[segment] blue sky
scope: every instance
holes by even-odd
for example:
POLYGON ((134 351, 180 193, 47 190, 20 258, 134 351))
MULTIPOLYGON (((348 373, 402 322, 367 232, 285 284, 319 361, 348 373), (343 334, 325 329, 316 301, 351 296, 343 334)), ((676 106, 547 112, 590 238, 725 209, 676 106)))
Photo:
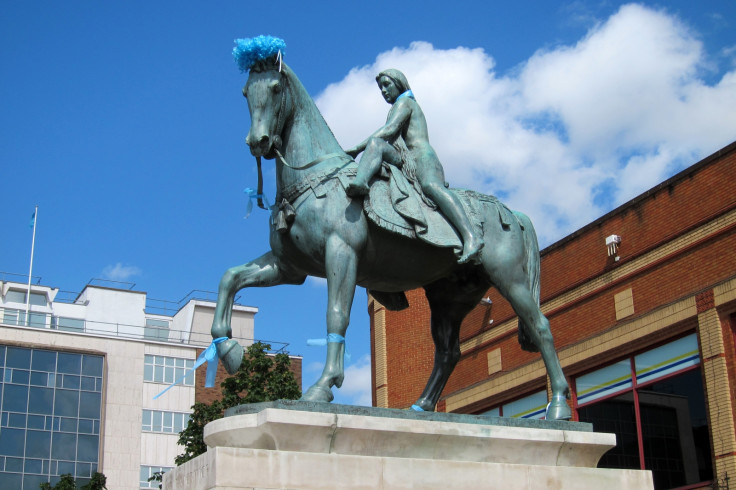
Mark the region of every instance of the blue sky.
MULTIPOLYGON (((35 205, 40 206, 34 272, 46 284, 77 292, 93 277, 132 281, 152 298, 177 300, 193 289, 215 290, 223 271, 267 251, 267 213, 257 210, 245 221, 247 201, 242 189, 256 186, 255 164, 244 142, 250 119, 240 90, 247 77, 238 71, 230 55, 234 39, 271 33, 287 41, 286 59, 316 100, 343 146, 353 146, 383 122, 388 108, 372 81, 376 71, 391 66, 405 71, 427 115, 432 139, 452 184, 495 194, 532 216, 544 247, 736 139, 736 3, 724 0, 625 3, 598 1, 548 2, 405 2, 190 2, 3 2, 0 20, 0 161, 2 165, 2 271, 27 274, 31 237, 28 221, 35 205)), ((256 320, 257 338, 288 343, 290 352, 304 356, 304 388, 317 379, 325 351, 306 346, 306 339, 324 336, 326 287, 317 279, 304 285, 242 291, 240 302, 261 308, 256 320)), ((358 292, 346 341, 352 355, 344 388, 336 393, 338 402, 369 404, 369 334, 365 292, 358 292)), ((273 168, 266 162, 266 189, 273 189, 273 168)))

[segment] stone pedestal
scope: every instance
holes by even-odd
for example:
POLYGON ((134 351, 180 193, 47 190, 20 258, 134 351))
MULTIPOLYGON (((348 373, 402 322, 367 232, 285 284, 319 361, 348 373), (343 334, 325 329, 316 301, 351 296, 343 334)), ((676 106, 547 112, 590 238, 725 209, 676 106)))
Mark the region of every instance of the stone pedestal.
POLYGON ((445 489, 449 488, 468 489, 652 489, 652 479, 649 471, 602 469, 595 468, 600 457, 615 444, 615 434, 593 433, 591 425, 571 422, 526 420, 451 414, 429 413, 299 402, 278 401, 237 407, 229 411, 226 417, 208 424, 205 429, 205 441, 209 447, 208 452, 166 474, 163 487, 168 490, 251 489, 445 489))

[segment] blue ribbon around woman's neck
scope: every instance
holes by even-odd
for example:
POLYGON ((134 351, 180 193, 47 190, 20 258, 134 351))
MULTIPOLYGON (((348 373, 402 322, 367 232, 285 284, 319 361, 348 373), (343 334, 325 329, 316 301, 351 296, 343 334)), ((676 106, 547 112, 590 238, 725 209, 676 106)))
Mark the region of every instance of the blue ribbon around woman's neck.
MULTIPOLYGON (((329 333, 326 338, 310 339, 307 340, 307 346, 325 346, 329 343, 340 343, 345 344, 345 338, 341 335, 333 333, 329 333)), ((349 361, 351 357, 346 348, 345 351, 345 358, 349 361)))
POLYGON ((412 91, 413 90, 407 90, 398 96, 396 100, 397 101, 403 97, 408 97, 414 99, 415 99, 415 97, 412 91))
POLYGON ((250 215, 252 211, 253 207, 253 199, 262 199, 268 209, 270 206, 268 200, 265 193, 259 193, 255 190, 251 188, 245 188, 243 192, 248 196, 248 202, 247 207, 246 214, 244 218, 247 219, 250 215))
POLYGON ((229 339, 226 337, 220 337, 214 339, 208 347, 199 355, 192 368, 189 369, 185 374, 154 397, 153 399, 157 399, 173 387, 178 384, 182 383, 184 379, 192 373, 199 367, 207 361, 207 365, 205 387, 209 388, 214 387, 214 384, 219 361, 216 348, 217 344, 229 339))

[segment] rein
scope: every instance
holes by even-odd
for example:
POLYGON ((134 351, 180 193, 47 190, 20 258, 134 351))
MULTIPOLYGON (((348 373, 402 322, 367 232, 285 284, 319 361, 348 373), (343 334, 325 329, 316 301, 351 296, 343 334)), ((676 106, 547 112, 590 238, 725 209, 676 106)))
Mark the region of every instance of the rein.
MULTIPOLYGON (((275 139, 272 149, 283 165, 293 170, 305 170, 325 161, 335 158, 339 158, 347 162, 339 168, 342 168, 355 160, 344 152, 333 152, 319 157, 303 165, 297 166, 289 163, 281 152, 279 148, 281 141, 280 135, 282 131, 286 119, 284 115, 285 111, 288 85, 288 77, 282 77, 286 86, 282 91, 282 95, 277 122, 276 133, 278 140, 275 139)), ((258 177, 257 194, 257 203, 260 208, 265 210, 269 209, 263 204, 263 182, 261 156, 256 157, 258 177)))

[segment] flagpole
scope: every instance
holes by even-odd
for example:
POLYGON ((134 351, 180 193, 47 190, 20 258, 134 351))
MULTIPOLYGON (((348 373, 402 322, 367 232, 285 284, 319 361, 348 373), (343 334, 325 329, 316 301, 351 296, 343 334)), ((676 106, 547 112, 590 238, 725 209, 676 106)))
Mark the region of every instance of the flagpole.
POLYGON ((36 204, 35 209, 33 216, 33 232, 31 253, 30 262, 28 282, 28 287, 26 299, 26 326, 30 326, 30 305, 31 283, 33 263, 34 250, 35 246, 35 240, 37 217, 38 207, 36 204))

